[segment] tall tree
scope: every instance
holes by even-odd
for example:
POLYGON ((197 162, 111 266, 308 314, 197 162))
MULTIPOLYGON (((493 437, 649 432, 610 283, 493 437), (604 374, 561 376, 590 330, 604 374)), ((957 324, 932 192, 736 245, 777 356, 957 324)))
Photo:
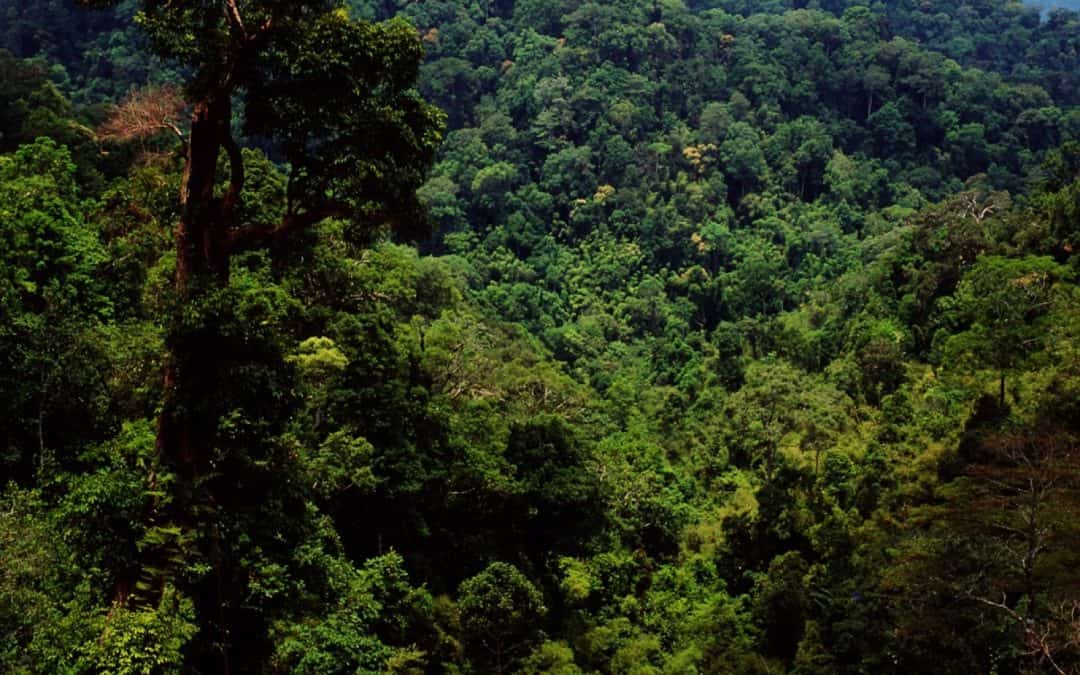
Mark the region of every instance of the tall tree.
MULTIPOLYGON (((351 19, 344 3, 331 0, 142 0, 138 17, 156 54, 179 65, 189 75, 184 92, 191 119, 176 128, 182 138, 184 161, 179 220, 175 229, 175 302, 167 339, 169 351, 164 374, 165 394, 158 420, 156 450, 179 477, 172 519, 181 529, 197 531, 207 507, 219 504, 221 497, 206 479, 213 472, 218 493, 231 484, 213 458, 223 414, 228 364, 247 359, 244 343, 224 334, 219 291, 229 286, 230 264, 241 252, 279 247, 295 235, 333 217, 352 222, 354 233, 365 234, 387 226, 404 232, 423 221, 415 196, 441 138, 442 114, 422 100, 414 88, 424 51, 414 29, 403 20, 377 24, 351 19), (290 167, 280 210, 273 222, 254 222, 243 205, 248 154, 241 151, 238 127, 290 167)), ((112 0, 80 0, 84 6, 101 7, 113 4, 112 0)), ((128 589, 122 584, 117 599, 126 602, 128 589)), ((208 605, 222 601, 211 592, 208 605)))
POLYGON ((958 355, 970 353, 996 369, 999 374, 999 403, 1005 404, 1007 373, 1029 353, 1037 350, 1045 340, 1046 332, 1042 322, 1053 305, 1055 283, 1065 272, 1049 258, 1030 257, 1017 259, 988 256, 979 259, 961 280, 957 290, 958 305, 962 313, 972 324, 968 330, 952 337, 946 345, 947 352, 958 355))
POLYGON ((966 596, 1009 617, 1021 633, 1023 645, 1038 669, 1064 674, 1076 660, 1078 647, 1067 623, 1055 613, 1063 607, 1075 607, 1080 598, 1067 579, 1067 571, 1075 562, 1080 489, 1080 450, 1072 437, 1051 431, 991 438, 982 450, 986 461, 974 464, 967 470, 974 482, 961 509, 976 533, 988 537, 1001 563, 987 568, 1001 567, 1001 579, 976 579, 976 590, 967 591, 966 596))

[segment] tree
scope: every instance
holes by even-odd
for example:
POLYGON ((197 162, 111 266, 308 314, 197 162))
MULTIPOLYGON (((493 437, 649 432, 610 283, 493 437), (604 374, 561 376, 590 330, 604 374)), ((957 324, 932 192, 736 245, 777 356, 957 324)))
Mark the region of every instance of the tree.
POLYGON ((729 127, 726 138, 720 146, 719 152, 721 167, 731 186, 730 196, 732 203, 736 203, 749 192, 755 188, 768 171, 764 155, 760 147, 760 135, 755 128, 744 122, 736 122, 729 127))
POLYGON ((491 563, 482 573, 463 581, 459 589, 459 603, 462 627, 467 641, 473 648, 478 665, 495 673, 508 672, 516 658, 530 651, 540 635, 539 624, 547 612, 540 593, 526 577, 512 565, 502 562, 491 563))
POLYGON ((581 449, 564 422, 559 417, 538 416, 527 423, 511 425, 505 458, 515 466, 517 509, 525 515, 524 530, 526 545, 536 560, 559 550, 596 527, 600 497, 597 478, 588 470, 588 456, 581 449))
POLYGON ((100 349, 91 336, 99 321, 111 311, 109 299, 96 275, 106 256, 93 225, 84 218, 82 197, 75 179, 76 168, 67 149, 44 137, 0 159, 0 444, 5 450, 0 463, 13 479, 22 479, 48 466, 50 454, 96 437, 107 420, 100 373, 100 349))
MULTIPOLYGON (((245 252, 279 248, 300 233, 332 217, 352 222, 355 239, 386 225, 407 236, 423 222, 415 195, 440 139, 441 115, 414 91, 423 49, 414 29, 402 20, 378 24, 351 20, 344 4, 331 0, 285 0, 189 2, 143 0, 139 19, 155 54, 178 63, 190 74, 184 91, 191 113, 183 135, 184 168, 180 199, 180 217, 175 230, 175 298, 167 340, 169 352, 164 373, 165 396, 158 419, 157 450, 179 475, 172 517, 182 529, 203 533, 203 551, 219 571, 225 551, 208 513, 240 476, 221 475, 223 467, 214 465, 215 449, 220 446, 222 424, 237 365, 253 358, 250 338, 241 337, 245 320, 227 298, 232 261, 245 252), (268 141, 290 168, 281 211, 271 223, 250 219, 242 207, 249 161, 234 134, 237 100, 243 100, 244 132, 268 141)), ((202 610, 223 604, 222 593, 203 583, 202 610)), ((228 670, 228 618, 220 624, 222 667, 228 670)), ((160 565, 162 580, 179 573, 174 564, 160 565)), ((82 0, 81 4, 97 8, 114 4, 109 0, 82 0)), ((272 351, 260 355, 282 364, 272 351)))
POLYGON ((812 118, 804 116, 780 126, 769 142, 772 156, 770 161, 783 177, 785 187, 800 198, 809 201, 817 196, 825 174, 825 170, 833 156, 832 141, 822 123, 812 118))
POLYGON ((1077 522, 1080 515, 1080 448, 1074 438, 1053 430, 1038 432, 989 436, 974 450, 979 456, 969 466, 954 505, 957 530, 986 541, 991 562, 980 566, 982 572, 960 587, 961 597, 1001 613, 1016 626, 1022 646, 1035 667, 1065 675, 1065 668, 1080 662, 1080 645, 1065 614, 1080 604, 1080 597, 1068 579, 1068 570, 1077 563, 1075 544, 1080 538, 1077 522))
POLYGON ((795 657, 798 645, 802 638, 806 618, 811 600, 806 581, 809 566, 798 551, 793 551, 774 557, 767 572, 761 576, 754 590, 754 613, 764 630, 764 645, 766 653, 790 659, 795 657))
POLYGON ((908 121, 898 105, 891 102, 886 104, 869 116, 869 123, 873 131, 879 153, 884 156, 902 155, 913 149, 915 145, 915 130, 908 121))
POLYGON ((1080 141, 1073 141, 1048 154, 1043 166, 1044 181, 1042 187, 1042 199, 1043 207, 1049 214, 1051 232, 1060 242, 1063 249, 1069 252, 1076 247, 1080 228, 1080 141))
POLYGON ((746 373, 746 383, 726 401, 725 409, 729 422, 730 445, 735 464, 760 468, 766 479, 771 480, 779 462, 777 456, 787 435, 796 434, 800 450, 813 451, 815 472, 818 467, 820 456, 845 425, 852 406, 851 401, 833 387, 796 369, 785 362, 769 359, 754 364, 746 373))
POLYGON ((958 287, 956 296, 961 314, 970 322, 970 329, 951 337, 946 345, 946 351, 955 354, 971 354, 999 371, 999 403, 1005 404, 1007 373, 1029 353, 1037 350, 1046 336, 1040 321, 1049 311, 1053 303, 1055 283, 1065 272, 1049 258, 1030 257, 1017 259, 988 256, 979 259, 965 274, 958 287))

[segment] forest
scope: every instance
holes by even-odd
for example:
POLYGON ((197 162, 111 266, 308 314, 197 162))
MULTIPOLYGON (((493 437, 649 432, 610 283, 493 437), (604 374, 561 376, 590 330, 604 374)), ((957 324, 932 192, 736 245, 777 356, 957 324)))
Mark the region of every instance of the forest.
POLYGON ((955 0, 0 0, 0 673, 690 674, 1080 673, 1080 9, 1075 1, 955 0))

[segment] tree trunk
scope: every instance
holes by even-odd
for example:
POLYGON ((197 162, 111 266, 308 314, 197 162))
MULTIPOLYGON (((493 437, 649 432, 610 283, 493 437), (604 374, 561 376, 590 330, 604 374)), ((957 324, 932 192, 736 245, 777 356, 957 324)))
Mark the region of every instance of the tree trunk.
POLYGON ((182 299, 187 299, 190 284, 196 275, 213 272, 222 281, 227 279, 227 257, 223 247, 224 226, 221 200, 215 198, 214 191, 217 180, 217 164, 220 153, 230 133, 231 117, 231 104, 227 92, 195 103, 181 191, 181 219, 176 231, 177 265, 175 281, 177 290, 182 299))
MULTIPOLYGON (((203 664, 212 671, 229 673, 229 629, 228 604, 222 582, 221 542, 213 513, 216 498, 204 480, 210 474, 217 431, 221 416, 220 389, 225 353, 218 327, 188 315, 200 312, 205 298, 228 282, 228 239, 230 206, 215 194, 218 161, 222 149, 230 143, 231 105, 227 92, 194 103, 180 196, 181 216, 176 228, 175 308, 167 335, 163 403, 157 420, 156 449, 161 462, 176 472, 177 480, 170 503, 156 518, 189 534, 203 532, 201 550, 193 553, 206 559, 214 568, 212 576, 191 591, 203 620, 217 618, 216 635, 199 638, 213 640, 218 646, 207 650, 203 664)), ((162 592, 167 584, 178 576, 186 554, 171 543, 141 553, 139 574, 152 580, 153 593, 162 592)), ((124 602, 155 603, 156 598, 132 598, 124 602)), ((127 595, 122 584, 118 592, 127 595)))
MULTIPOLYGON (((194 298, 206 291, 208 285, 228 283, 228 260, 223 248, 224 230, 220 201, 214 195, 218 159, 224 138, 229 132, 231 113, 228 95, 195 103, 181 191, 181 217, 175 232, 177 261, 174 282, 180 308, 190 307, 194 298)), ((200 476, 210 449, 212 432, 217 423, 204 407, 214 392, 206 387, 213 379, 213 352, 198 349, 208 336, 199 341, 185 334, 176 334, 175 326, 169 342, 164 378, 165 399, 158 421, 156 445, 161 458, 176 468, 184 479, 194 481, 200 476)))
POLYGON ((1006 374, 1004 370, 1000 371, 999 386, 999 403, 1002 408, 1004 408, 1006 401, 1006 374))

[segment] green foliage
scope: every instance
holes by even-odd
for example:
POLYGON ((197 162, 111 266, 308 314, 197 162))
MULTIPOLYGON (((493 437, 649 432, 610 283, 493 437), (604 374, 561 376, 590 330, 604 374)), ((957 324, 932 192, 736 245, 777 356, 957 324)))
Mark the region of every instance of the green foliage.
POLYGON ((573 650, 561 642, 545 642, 539 647, 527 658, 520 663, 518 672, 524 675, 579 675, 584 672, 575 664, 573 650))
POLYGON ((477 575, 462 582, 458 592, 463 634, 478 667, 497 673, 508 672, 517 657, 528 652, 531 643, 537 640, 541 634, 539 625, 547 611, 541 594, 522 573, 509 563, 495 562, 477 575))
POLYGON ((167 588, 162 594, 159 606, 153 609, 130 610, 116 607, 105 621, 105 627, 98 642, 88 656, 86 666, 97 672, 124 675, 179 670, 184 662, 183 649, 199 630, 194 622, 194 608, 191 601, 179 595, 175 589, 167 588))
POLYGON ((1040 323, 1054 305, 1054 285, 1065 271, 1049 258, 1008 259, 996 257, 983 257, 966 272, 956 292, 957 310, 961 318, 970 323, 970 329, 951 337, 945 346, 946 352, 955 355, 971 353, 1000 373, 1000 398, 1004 405, 1006 372, 1016 366, 1028 352, 1038 351, 1047 331, 1040 323))
MULTIPOLYGON (((376 672, 403 662, 405 650, 395 651, 393 645, 401 643, 403 636, 415 629, 415 624, 430 619, 432 599, 424 590, 410 587, 401 556, 390 554, 367 561, 362 570, 353 569, 345 560, 331 560, 325 569, 336 596, 324 612, 282 620, 271 629, 276 651, 272 659, 274 669, 315 673, 333 673, 342 671, 376 672)), ((414 658, 422 658, 422 652, 411 652, 414 658)))
MULTIPOLYGON (((218 672, 227 653, 232 671, 444 673, 701 673, 1034 672, 1075 669, 1077 467, 1080 314, 1075 301, 1080 204, 1077 15, 1005 2, 699 2, 468 0, 237 3, 251 46, 235 50, 238 30, 225 2, 86 2, 102 11, 0 0, 0 74, 0 473, 8 483, 0 494, 0 670, 15 672, 218 672), (240 142, 244 178, 231 235, 326 211, 319 225, 234 252, 216 278, 198 278, 181 304, 173 289, 184 160, 162 137, 131 148, 97 145, 91 128, 134 83, 183 82, 192 101, 234 85, 236 116, 221 124, 240 142), (167 364, 199 376, 178 409, 207 444, 200 471, 162 450, 154 419, 176 391, 160 377, 167 364), (428 219, 437 231, 417 247, 392 242, 421 232, 428 219)), ((220 152, 209 204, 225 201, 236 158, 220 152)))
POLYGON ((14 313, 19 302, 35 310, 53 304, 83 304, 90 313, 107 311, 106 307, 95 307, 93 293, 97 284, 93 276, 94 268, 103 262, 104 255, 94 230, 84 220, 75 177, 75 169, 69 150, 46 138, 21 147, 17 152, 0 159, 0 207, 5 227, 1 232, 4 258, 0 260, 4 270, 3 289, 4 306, 7 312, 14 313))
POLYGON ((112 313, 111 302, 98 274, 107 257, 94 227, 87 220, 69 150, 44 137, 0 158, 0 302, 0 382, 4 386, 0 395, 0 436, 3 440, 0 463, 8 466, 13 478, 24 477, 33 465, 45 470, 56 451, 72 450, 80 442, 97 440, 108 422, 108 399, 99 371, 104 355, 95 327, 112 313), (79 396, 84 402, 71 407, 67 404, 79 396), (47 429, 59 432, 46 436, 47 429))
MULTIPOLYGON (((350 20, 345 10, 333 11, 333 3, 315 2, 309 8, 303 3, 268 3, 260 10, 253 5, 246 20, 257 25, 271 16, 292 30, 275 30, 272 48, 261 50, 260 76, 250 80, 245 116, 246 132, 276 140, 292 169, 288 196, 291 203, 317 204, 329 199, 347 204, 354 217, 370 216, 373 209, 381 209, 397 218, 416 218, 412 201, 441 137, 441 114, 412 91, 422 54, 412 26, 402 20, 376 24, 350 20), (304 18, 307 12, 325 12, 315 20, 304 18)), ((191 47, 165 43, 164 53, 176 52, 209 71, 214 68, 215 41, 204 36, 197 41, 197 54, 188 53, 191 47)), ((149 10, 146 16, 151 34, 169 41, 176 31, 174 9, 149 10)), ((203 18, 194 16, 183 20, 201 22, 203 18)))

